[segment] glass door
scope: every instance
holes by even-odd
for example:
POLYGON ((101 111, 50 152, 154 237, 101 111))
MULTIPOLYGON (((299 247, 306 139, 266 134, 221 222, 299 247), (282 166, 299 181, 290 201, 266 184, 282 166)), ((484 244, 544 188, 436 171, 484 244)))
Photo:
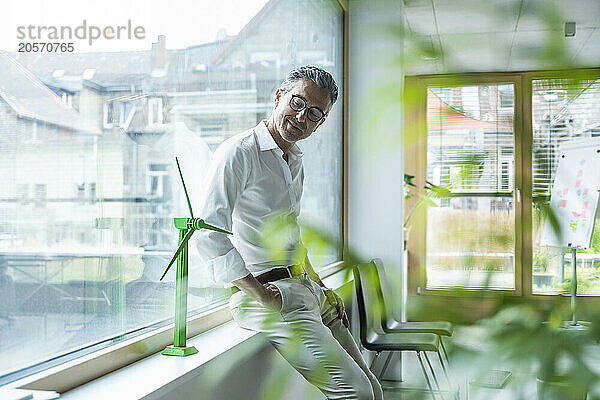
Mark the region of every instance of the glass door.
POLYGON ((515 149, 514 131, 515 88, 513 83, 482 83, 484 84, 428 86, 426 111, 427 139, 426 185, 431 189, 425 189, 426 217, 426 289, 439 289, 456 286, 471 288, 515 289, 515 149))

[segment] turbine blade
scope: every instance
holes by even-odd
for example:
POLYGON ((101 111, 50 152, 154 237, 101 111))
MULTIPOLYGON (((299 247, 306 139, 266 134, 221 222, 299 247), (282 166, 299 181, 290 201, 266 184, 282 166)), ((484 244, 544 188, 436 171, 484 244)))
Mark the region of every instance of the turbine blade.
POLYGON ((190 212, 190 215, 193 220, 194 218, 191 204, 187 190, 179 163, 177 157, 175 157, 179 173, 182 183, 186 197, 186 198, 190 212))
POLYGON ((192 235, 195 230, 194 228, 190 228, 190 229, 185 236, 179 245, 175 253, 161 277, 160 280, 161 282, 164 277, 172 265, 188 242, 192 235))
POLYGON ((232 232, 223 229, 206 223, 204 220, 197 220, 194 227, 197 229, 206 229, 215 231, 227 234, 232 235, 232 232))

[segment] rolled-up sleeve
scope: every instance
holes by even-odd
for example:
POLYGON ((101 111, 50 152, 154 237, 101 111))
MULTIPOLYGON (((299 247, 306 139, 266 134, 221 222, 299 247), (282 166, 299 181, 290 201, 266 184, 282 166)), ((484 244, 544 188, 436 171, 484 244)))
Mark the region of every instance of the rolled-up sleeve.
MULTIPOLYGON (((214 155, 207 176, 205 189, 201 201, 199 217, 209 224, 231 231, 232 227, 232 215, 234 207, 242 192, 247 182, 249 170, 243 148, 227 142, 218 148, 214 155)), ((226 284, 250 274, 242 257, 231 241, 229 235, 209 230, 200 230, 195 236, 196 247, 202 260, 217 284, 226 284)))

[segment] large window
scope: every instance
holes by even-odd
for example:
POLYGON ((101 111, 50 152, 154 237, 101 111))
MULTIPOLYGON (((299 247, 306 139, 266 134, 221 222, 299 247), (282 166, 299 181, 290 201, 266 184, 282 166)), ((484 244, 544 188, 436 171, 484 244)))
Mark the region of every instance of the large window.
MULTIPOLYGON (((600 136, 600 81, 596 79, 560 79, 537 79, 532 81, 532 172, 533 194, 533 230, 532 234, 533 254, 533 293, 570 293, 572 256, 570 249, 548 246, 544 239, 544 225, 558 166, 561 159, 560 145, 600 136)), ((590 248, 579 251, 576 260, 579 268, 577 272, 578 293, 600 295, 600 227, 597 223, 592 222, 596 224, 590 248)), ((580 195, 590 197, 589 188, 580 187, 580 195)), ((577 179, 577 172, 573 170, 575 179, 577 179)))
MULTIPOLYGON (((199 199, 203 176, 215 148, 225 139, 254 126, 270 114, 275 89, 291 68, 309 63, 329 70, 343 89, 342 11, 337 1, 297 0, 197 2, 175 2, 146 7, 145 33, 153 38, 143 48, 132 48, 129 40, 103 40, 101 50, 74 39, 74 52, 20 53, 6 47, 0 54, 0 281, 0 384, 33 371, 32 366, 68 355, 75 356, 171 321, 174 309, 174 267, 163 282, 158 280, 177 245, 178 234, 173 225, 173 218, 190 215, 173 158, 178 155, 193 205, 199 199), (201 39, 202 15, 212 15, 210 38, 201 39), (222 26, 232 26, 228 18, 238 18, 236 31, 218 30, 222 26)), ((341 237, 342 93, 339 101, 318 133, 300 144, 304 152, 305 182, 301 218, 331 235, 341 237)), ((196 265, 191 254, 189 310, 192 315, 224 303, 227 293, 223 288, 207 286, 202 265, 196 265)), ((318 260, 317 267, 340 259, 338 248, 309 248, 309 255, 318 260)), ((115 12, 110 16, 127 20, 136 18, 113 0, 102 6, 115 12)), ((72 29, 90 12, 84 7, 69 11, 78 18, 72 29)), ((30 15, 36 8, 23 8, 22 15, 30 15)), ((16 21, 15 25, 29 25, 30 21, 16 21)))
MULTIPOLYGON (((472 288, 483 287, 509 291, 517 295, 551 295, 571 293, 571 250, 546 239, 545 230, 553 230, 551 220, 561 213, 550 202, 564 146, 574 146, 581 141, 591 142, 600 135, 600 70, 576 70, 567 72, 537 72, 414 77, 408 79, 407 87, 419 94, 407 104, 408 116, 417 115, 407 131, 406 172, 420 179, 417 195, 406 203, 409 210, 424 196, 428 199, 414 215, 408 246, 412 268, 420 271, 417 288, 440 289, 457 286, 472 288), (437 185, 447 190, 442 197, 434 190, 437 185)), ((591 188, 578 185, 585 168, 579 167, 571 172, 575 194, 589 213, 573 212, 572 218, 585 218, 584 223, 595 227, 589 248, 578 250, 577 264, 578 295, 600 295, 600 225, 591 206, 591 188)), ((584 165, 587 160, 579 160, 579 165, 584 165)), ((576 229, 572 222, 569 229, 576 229)))
POLYGON ((485 286, 506 289, 514 289, 514 206, 513 202, 514 162, 513 115, 514 89, 512 84, 429 87, 427 91, 427 182, 437 186, 442 186, 449 191, 448 195, 434 200, 427 209, 427 230, 426 255, 427 275, 426 287, 430 289, 452 286, 480 287, 485 286))

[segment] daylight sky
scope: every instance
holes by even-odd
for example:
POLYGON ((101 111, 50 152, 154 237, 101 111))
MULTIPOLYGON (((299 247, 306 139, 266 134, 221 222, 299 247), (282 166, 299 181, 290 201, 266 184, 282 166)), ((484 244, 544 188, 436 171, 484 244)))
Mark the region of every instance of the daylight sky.
POLYGON ((145 30, 145 39, 141 40, 133 39, 107 40, 103 38, 97 40, 90 46, 86 40, 73 39, 75 52, 148 50, 160 34, 166 35, 167 48, 174 49, 213 41, 219 29, 224 28, 229 35, 235 35, 263 7, 267 0, 120 0, 104 0, 100 1, 82 0, 19 0, 5 2, 0 17, 0 50, 17 51, 18 42, 33 40, 17 39, 17 27, 33 25, 46 26, 57 26, 68 25, 74 29, 86 19, 88 25, 95 25, 99 27, 125 25, 131 20, 133 26, 142 25, 145 30))

